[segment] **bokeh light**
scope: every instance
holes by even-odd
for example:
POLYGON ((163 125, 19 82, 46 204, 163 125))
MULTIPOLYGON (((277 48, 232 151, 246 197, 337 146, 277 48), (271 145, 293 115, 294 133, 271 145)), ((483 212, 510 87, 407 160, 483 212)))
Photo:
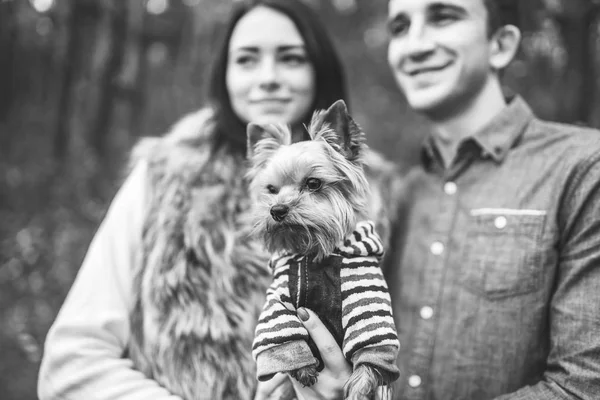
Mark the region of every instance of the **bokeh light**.
POLYGON ((44 16, 40 18, 39 19, 36 24, 36 31, 39 35, 44 37, 49 35, 52 31, 54 27, 53 24, 52 20, 48 17, 44 16))
POLYGON ((155 15, 159 15, 165 13, 169 6, 169 1, 167 0, 147 0, 146 5, 146 9, 148 13, 155 15))
POLYGON ((334 0, 333 3, 337 10, 338 10, 343 13, 349 14, 357 11, 358 7, 357 0, 334 0))
POLYGON ((148 50, 147 58, 151 65, 156 66, 163 64, 167 60, 168 56, 168 50, 167 46, 163 43, 159 42, 156 42, 151 44, 148 50))
POLYGON ((189 7, 194 7, 200 5, 200 2, 201 4, 202 0, 182 0, 183 4, 189 7))
POLYGON ((55 0, 29 0, 33 8, 37 11, 41 13, 44 13, 49 11, 55 4, 55 0))

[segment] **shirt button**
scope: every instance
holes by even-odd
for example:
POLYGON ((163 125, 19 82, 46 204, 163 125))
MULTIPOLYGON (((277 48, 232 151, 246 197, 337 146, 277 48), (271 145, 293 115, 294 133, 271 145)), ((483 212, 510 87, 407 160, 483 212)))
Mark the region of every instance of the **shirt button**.
POLYGON ((444 185, 444 192, 448 195, 454 195, 457 191, 457 185, 453 182, 446 182, 444 185))
POLYGON ((417 375, 413 375, 409 377, 408 382, 409 386, 413 387, 411 388, 416 388, 420 386, 422 382, 421 378, 417 375))
POLYGON ((506 227, 507 223, 507 218, 503 216, 499 216, 494 220, 494 224, 497 229, 502 229, 506 227))
POLYGON ((431 253, 437 256, 437 255, 441 255, 444 251, 444 246, 442 242, 436 241, 431 244, 430 249, 431 253))
POLYGON ((420 309, 420 315, 424 320, 428 320, 431 319, 434 313, 433 307, 425 306, 420 309))

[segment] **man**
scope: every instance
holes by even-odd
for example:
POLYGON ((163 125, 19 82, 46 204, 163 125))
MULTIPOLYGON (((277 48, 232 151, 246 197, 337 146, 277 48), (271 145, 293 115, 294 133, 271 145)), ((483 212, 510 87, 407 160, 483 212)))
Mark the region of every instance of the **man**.
POLYGON ((401 346, 398 364, 402 373, 393 398, 413 400, 507 400, 600 399, 600 131, 539 121, 520 96, 504 97, 501 85, 501 72, 513 60, 520 43, 520 29, 503 19, 511 2, 496 0, 389 0, 389 64, 410 106, 431 121, 432 131, 422 150, 422 162, 407 178, 406 218, 399 222, 404 232, 391 249, 388 279, 401 346))
MULTIPOLYGON (((499 76, 517 54, 521 31, 506 18, 519 0, 389 0, 389 64, 410 106, 431 121, 432 131, 422 150, 422 163, 407 176, 404 215, 398 222, 396 241, 388 249, 387 275, 401 346, 398 364, 402 375, 393 389, 395 400, 533 400, 600 399, 600 131, 538 121, 521 96, 504 97, 499 76)), ((315 314, 303 312, 307 329, 323 353, 325 368, 315 387, 297 389, 304 399, 339 398, 341 385, 350 373, 342 353, 315 314)))

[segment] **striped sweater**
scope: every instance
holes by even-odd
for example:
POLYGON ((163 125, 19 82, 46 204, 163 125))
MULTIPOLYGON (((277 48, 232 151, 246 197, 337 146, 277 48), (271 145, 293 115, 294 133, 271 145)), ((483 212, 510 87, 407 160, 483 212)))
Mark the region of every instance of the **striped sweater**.
POLYGON ((379 370, 386 384, 398 378, 398 370, 395 363, 399 348, 399 344, 393 318, 389 293, 379 265, 383 252, 383 247, 371 221, 362 221, 348 238, 338 245, 334 253, 318 263, 310 261, 305 255, 289 254, 274 256, 269 263, 275 277, 267 292, 267 298, 256 329, 253 347, 253 355, 257 363, 258 380, 269 380, 275 373, 292 371, 304 366, 318 364, 321 370, 323 365, 318 351, 296 314, 298 308, 305 307, 314 311, 333 335, 341 348, 346 359, 355 366, 365 362, 379 370))

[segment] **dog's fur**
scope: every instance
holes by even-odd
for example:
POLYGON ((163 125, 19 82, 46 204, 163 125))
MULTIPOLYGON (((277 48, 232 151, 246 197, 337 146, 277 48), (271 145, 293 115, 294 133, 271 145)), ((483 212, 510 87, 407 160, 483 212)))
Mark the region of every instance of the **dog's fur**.
MULTIPOLYGON (((133 151, 131 167, 147 169, 146 218, 141 247, 135 255, 136 263, 133 271, 132 306, 130 314, 131 337, 125 356, 132 359, 134 367, 163 386, 170 392, 188 400, 248 400, 253 398, 256 388, 255 362, 250 355, 257 317, 264 302, 266 289, 271 279, 267 266, 268 255, 260 242, 250 235, 251 225, 247 219, 249 207, 247 184, 240 172, 246 169, 245 157, 223 150, 213 153, 214 122, 212 109, 204 109, 187 115, 162 138, 143 138, 133 151)), ((369 209, 373 210, 380 235, 385 238, 389 225, 387 205, 391 204, 398 187, 394 168, 376 153, 367 153, 371 187, 375 188, 369 201, 369 209)))
POLYGON ((272 252, 284 250, 295 253, 309 254, 319 259, 331 254, 337 244, 351 232, 359 219, 368 219, 367 200, 369 189, 360 158, 364 139, 361 129, 352 127, 352 134, 347 137, 348 143, 343 143, 335 130, 329 127, 329 123, 319 124, 321 113, 315 116, 309 131, 312 140, 291 144, 291 134, 287 127, 279 126, 264 127, 252 124, 248 127, 249 141, 248 147, 253 166, 247 173, 251 180, 251 193, 258 195, 255 225, 255 232, 259 233, 268 250, 272 252), (275 204, 290 208, 284 222, 278 222, 269 217, 270 210, 275 204), (316 191, 310 190, 302 180, 309 176, 316 176, 323 186, 316 191), (278 193, 270 193, 267 188, 270 184, 278 193))
MULTIPOLYGON (((251 165, 247 175, 251 181, 250 186, 255 205, 255 231, 272 254, 300 254, 317 263, 333 253, 337 246, 353 232, 358 222, 370 219, 367 203, 370 196, 369 185, 363 169, 363 157, 366 147, 364 133, 348 114, 344 102, 340 100, 332 105, 328 110, 315 113, 308 131, 311 140, 295 143, 291 142, 291 131, 286 126, 249 124, 248 129, 248 155, 251 165)), ((345 388, 345 397, 353 400, 373 398, 377 388, 384 384, 380 371, 369 364, 360 364, 355 369, 345 388)), ((315 364, 290 371, 290 375, 306 387, 315 384, 318 374, 315 364)))

